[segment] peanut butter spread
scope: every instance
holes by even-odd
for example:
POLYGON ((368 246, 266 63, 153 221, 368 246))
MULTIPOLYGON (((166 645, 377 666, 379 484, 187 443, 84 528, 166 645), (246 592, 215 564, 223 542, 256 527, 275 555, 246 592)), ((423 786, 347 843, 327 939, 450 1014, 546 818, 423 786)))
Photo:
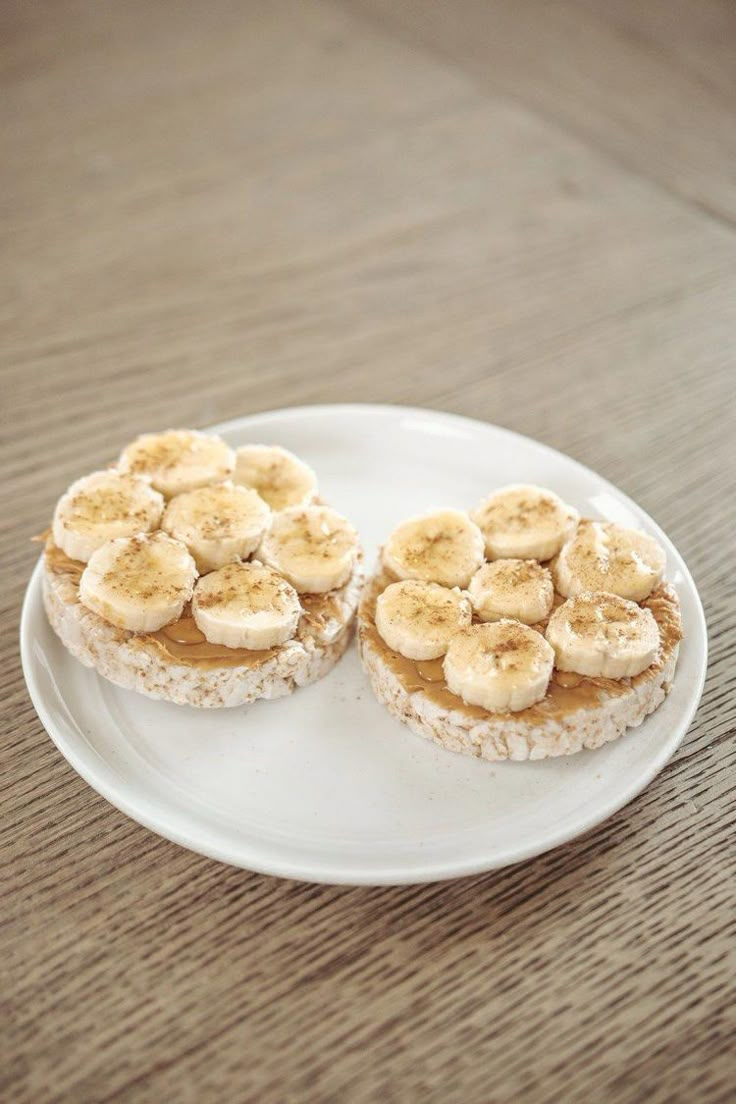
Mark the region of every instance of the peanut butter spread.
MULTIPOLYGON (((491 713, 482 707, 468 704, 448 689, 443 670, 443 657, 428 661, 412 661, 389 649, 376 629, 375 610, 377 597, 396 577, 384 570, 367 583, 361 603, 359 617, 360 638, 374 648, 408 693, 422 691, 428 699, 443 709, 459 711, 471 719, 506 718, 538 723, 552 719, 558 719, 577 710, 597 707, 604 693, 609 696, 623 694, 662 667, 666 658, 682 637, 679 604, 674 591, 666 584, 661 585, 640 605, 651 610, 660 631, 660 650, 655 663, 636 677, 617 680, 598 677, 593 678, 554 670, 545 697, 534 705, 514 713, 491 713)), ((544 634, 547 620, 531 627, 544 634)), ((565 600, 561 595, 555 594, 555 608, 565 600)))
MULTIPOLYGON (((279 652, 279 647, 262 650, 251 650, 243 648, 232 648, 208 642, 196 625, 188 605, 178 620, 153 633, 126 633, 128 641, 144 647, 154 647, 158 652, 178 662, 207 669, 226 667, 243 667, 254 668, 264 663, 279 652)), ((299 595, 303 611, 296 639, 300 639, 316 630, 322 629, 331 618, 340 616, 340 607, 336 597, 328 594, 299 595)), ((78 587, 85 564, 70 558, 46 535, 45 556, 47 568, 54 573, 66 576, 78 587)))
POLYGON ((70 558, 48 538, 45 548, 45 558, 47 567, 55 573, 69 576, 71 580, 78 584, 85 567, 84 563, 70 558))
POLYGON ((225 646, 208 642, 197 626, 187 607, 180 619, 153 633, 137 635, 132 638, 144 644, 153 643, 178 661, 190 666, 196 666, 205 668, 226 667, 257 667, 276 654, 279 649, 253 650, 241 648, 229 648, 225 646))

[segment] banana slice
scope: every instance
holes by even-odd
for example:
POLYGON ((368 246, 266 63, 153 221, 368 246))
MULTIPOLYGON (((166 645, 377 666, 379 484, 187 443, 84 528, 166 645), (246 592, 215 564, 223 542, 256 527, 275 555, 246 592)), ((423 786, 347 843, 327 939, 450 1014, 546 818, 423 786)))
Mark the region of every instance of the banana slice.
POLYGON ((208 574, 197 582, 192 601, 192 613, 197 626, 209 642, 232 648, 267 649, 283 643, 292 638, 296 632, 302 610, 297 593, 287 581, 271 568, 255 561, 248 563, 230 563, 208 574))
POLYGON ((492 712, 519 711, 540 701, 546 693, 554 662, 554 651, 541 634, 517 621, 501 620, 493 623, 474 625, 454 635, 450 641, 443 665, 448 688, 467 703, 480 706, 492 712))
POLYGON ((437 584, 414 580, 405 580, 390 584, 377 598, 375 619, 377 630, 389 648, 412 660, 420 661, 438 658, 446 652, 450 639, 455 632, 470 625, 472 618, 471 604, 458 588, 451 590, 437 584))
POLYGON ((581 523, 573 539, 564 546, 553 569, 556 588, 566 598, 585 591, 606 591, 637 602, 647 597, 663 577, 666 564, 665 553, 656 541, 645 533, 608 522, 595 522, 587 520, 581 523))
POLYGON ((534 560, 504 559, 484 564, 475 574, 469 583, 468 592, 474 609, 478 617, 485 622, 494 622, 506 618, 514 619, 529 625, 536 624, 548 616, 553 605, 554 593, 551 573, 534 560))
POLYGON ((660 643, 659 629, 652 612, 614 594, 601 592, 585 592, 570 598, 554 612, 547 627, 546 638, 555 650, 557 669, 591 677, 600 676, 613 679, 636 676, 655 661, 660 643))
POLYGON ((245 559, 255 551, 270 522, 271 510, 256 491, 227 482, 204 487, 178 495, 170 500, 164 513, 161 528, 175 538, 186 544, 196 563, 200 575, 241 558, 245 559))
POLYGON ((79 594, 81 603, 115 626, 137 632, 152 632, 179 618, 187 601, 191 598, 197 573, 195 564, 185 545, 158 531, 154 533, 110 540, 94 552, 81 576, 79 594))
POLYGON ((110 539, 147 532, 158 526, 164 507, 163 497, 143 477, 122 474, 113 470, 95 472, 74 482, 56 504, 52 525, 53 542, 70 558, 86 563, 97 549, 110 539))
POLYGON ((409 519, 397 527, 389 537, 383 549, 382 557, 385 567, 401 579, 414 579, 437 583, 443 586, 465 588, 473 575, 483 563, 484 555, 483 537, 479 529, 464 512, 452 508, 409 519))
POLYGON ((343 585, 350 576, 359 552, 358 534, 351 524, 335 511, 328 507, 313 505, 304 507, 292 507, 275 514, 270 528, 263 538, 258 553, 259 558, 279 572, 301 593, 323 593, 343 585))
POLYGON ((292 453, 280 446, 248 445, 236 450, 235 482, 255 489, 275 512, 289 507, 309 505, 317 495, 317 476, 311 468, 292 453))
POLYGON ((191 430, 169 430, 163 433, 142 435, 124 449, 121 455, 118 466, 121 471, 147 475, 154 487, 168 498, 181 493, 223 480, 232 475, 235 462, 234 452, 221 438, 191 430))
POLYGON ((551 491, 531 485, 514 484, 495 492, 481 502, 469 515, 482 531, 485 542, 485 551, 488 559, 514 558, 546 560, 552 558, 573 533, 578 521, 578 513, 551 491))

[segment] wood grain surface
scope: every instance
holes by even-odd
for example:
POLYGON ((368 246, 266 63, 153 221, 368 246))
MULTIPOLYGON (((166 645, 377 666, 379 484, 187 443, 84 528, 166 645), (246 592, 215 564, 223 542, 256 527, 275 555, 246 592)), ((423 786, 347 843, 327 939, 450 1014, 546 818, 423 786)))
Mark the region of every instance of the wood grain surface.
POLYGON ((156 1101, 566 1103, 729 1101, 736 1079, 734 777, 734 426, 736 263, 733 101, 734 9, 726 0, 629 2, 310 2, 9 2, 3 5, 0 49, 3 165, 1 587, 3 748, 2 1099, 14 1102, 156 1101), (304 886, 224 867, 157 838, 109 806, 78 778, 46 737, 25 692, 16 643, 20 602, 37 552, 27 539, 45 525, 59 492, 144 428, 208 422, 273 406, 335 400, 408 402, 475 415, 537 437, 589 464, 630 493, 668 532, 689 562, 703 597, 712 641, 708 684, 696 721, 674 760, 640 798, 580 841, 509 870, 441 885, 373 890, 304 886))

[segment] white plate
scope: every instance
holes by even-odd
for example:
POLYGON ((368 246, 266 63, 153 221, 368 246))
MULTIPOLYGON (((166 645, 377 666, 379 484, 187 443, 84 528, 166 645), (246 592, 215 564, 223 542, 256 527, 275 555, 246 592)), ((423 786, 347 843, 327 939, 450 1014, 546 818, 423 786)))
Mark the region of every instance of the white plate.
POLYGON ((663 705, 642 726, 602 749, 544 762, 490 764, 447 752, 412 734, 374 700, 353 646, 328 678, 285 699, 229 710, 201 710, 154 701, 116 687, 71 658, 49 627, 42 606, 39 566, 30 581, 22 614, 21 641, 24 674, 38 715, 63 755, 91 786, 129 816, 169 839, 221 861, 272 874, 313 881, 356 884, 414 883, 470 874, 514 863, 559 845, 598 824, 637 795, 665 765, 687 731, 701 695, 706 665, 706 630, 699 597, 684 562, 666 536, 643 511, 598 475, 545 446, 489 424, 421 409, 365 405, 288 408, 213 426, 234 445, 259 441, 287 446, 316 467, 324 497, 359 526, 370 564, 380 541, 407 515, 436 506, 469 507, 493 487, 517 480, 549 486, 584 513, 640 527, 655 535, 667 549, 668 573, 681 598, 685 635, 673 689, 663 705))

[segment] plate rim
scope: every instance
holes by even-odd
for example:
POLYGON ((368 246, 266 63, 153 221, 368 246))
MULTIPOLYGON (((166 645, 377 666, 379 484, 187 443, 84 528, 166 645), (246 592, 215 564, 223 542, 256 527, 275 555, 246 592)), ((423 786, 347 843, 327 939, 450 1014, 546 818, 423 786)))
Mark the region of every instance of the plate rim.
POLYGON ((105 780, 104 770, 99 772, 71 746, 55 723, 35 676, 31 624, 33 603, 41 600, 42 555, 36 562, 24 593, 20 621, 20 649, 22 668, 29 696, 45 731, 66 761, 89 786, 125 815, 156 834, 195 853, 238 868, 287 879, 320 884, 367 886, 425 884, 488 872, 527 861, 586 834, 626 806, 650 784, 672 758, 688 732, 701 700, 708 667, 707 624, 699 592, 683 556, 654 518, 625 493, 593 469, 555 447, 494 423, 432 408, 387 403, 354 402, 348 403, 317 403, 275 408, 243 415, 204 427, 204 431, 225 434, 245 424, 254 425, 288 417, 318 417, 375 413, 384 415, 429 417, 470 429, 491 429, 522 445, 532 445, 555 457, 561 457, 584 475, 593 477, 636 515, 644 517, 649 527, 675 555, 694 600, 695 612, 702 647, 695 657, 699 664, 695 687, 686 710, 648 768, 618 795, 576 824, 545 836, 544 840, 511 849, 509 853, 486 859, 415 864, 409 874, 404 867, 383 866, 379 872, 362 870, 349 862, 303 863, 286 858, 263 862, 246 839, 236 851, 228 847, 203 845, 193 832, 180 831, 166 819, 149 813, 150 799, 130 798, 105 780))

